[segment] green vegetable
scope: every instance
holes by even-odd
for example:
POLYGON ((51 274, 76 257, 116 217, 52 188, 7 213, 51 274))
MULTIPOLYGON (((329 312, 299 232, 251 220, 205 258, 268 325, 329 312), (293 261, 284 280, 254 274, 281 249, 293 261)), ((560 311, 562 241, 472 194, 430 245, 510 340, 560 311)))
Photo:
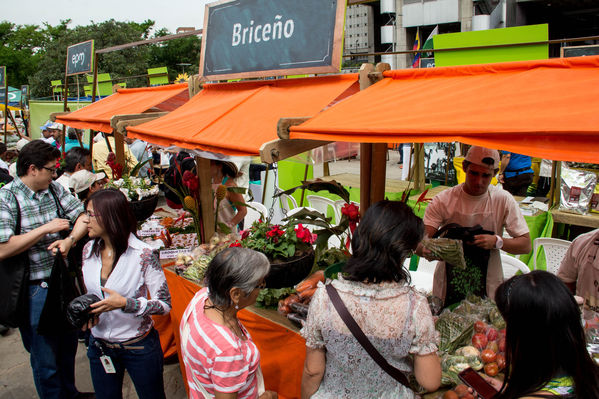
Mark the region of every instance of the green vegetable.
POLYGON ((295 293, 295 289, 292 287, 285 287, 287 288, 272 289, 268 288, 261 290, 256 300, 256 306, 264 308, 277 308, 279 300, 283 299, 293 293, 295 293))

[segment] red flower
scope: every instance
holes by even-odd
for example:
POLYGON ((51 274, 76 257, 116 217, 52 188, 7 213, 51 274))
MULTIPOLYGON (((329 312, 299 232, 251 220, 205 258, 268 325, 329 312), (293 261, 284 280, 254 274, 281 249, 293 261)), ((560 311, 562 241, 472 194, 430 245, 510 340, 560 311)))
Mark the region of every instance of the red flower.
POLYGON ((280 229, 280 225, 274 225, 271 230, 270 230, 266 232, 266 236, 271 239, 274 243, 278 242, 278 237, 279 237, 285 234, 285 231, 280 229))
POLYGON ((352 202, 353 203, 348 203, 343 206, 341 210, 342 214, 346 216, 349 220, 351 222, 358 222, 360 218, 360 215, 359 208, 356 204, 352 202))
POLYGON ((199 186, 199 183, 197 177, 190 171, 185 171, 182 177, 183 183, 190 191, 193 196, 196 193, 199 186))
POLYGON ((110 152, 107 157, 106 164, 108 164, 111 169, 113 177, 113 179, 118 180, 116 179, 122 178, 121 177, 123 173, 123 165, 120 165, 122 164, 116 162, 116 157, 114 153, 110 152))
POLYGON ((229 245, 229 247, 242 247, 242 246, 239 240, 238 240, 234 242, 229 245))
MULTIPOLYGON (((360 215, 359 208, 356 204, 352 202, 344 205, 341 210, 342 214, 348 218, 349 222, 349 227, 352 234, 353 234, 360 219, 360 215)), ((348 245, 349 243, 349 237, 348 239, 348 245)))
POLYGON ((246 238, 250 235, 250 231, 249 229, 245 229, 240 232, 241 238, 241 239, 245 239, 246 238))
POLYGON ((297 238, 301 240, 303 242, 309 244, 313 244, 318 236, 316 234, 312 234, 308 228, 303 227, 301 223, 296 226, 295 230, 297 238))

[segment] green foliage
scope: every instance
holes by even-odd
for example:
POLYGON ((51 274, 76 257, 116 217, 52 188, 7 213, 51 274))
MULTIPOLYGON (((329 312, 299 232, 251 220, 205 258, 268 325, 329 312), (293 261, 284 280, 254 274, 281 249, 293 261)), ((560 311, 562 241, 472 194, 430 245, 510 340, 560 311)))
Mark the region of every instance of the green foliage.
POLYGON ((28 83, 28 77, 36 72, 38 64, 42 56, 42 48, 44 41, 44 35, 39 30, 36 25, 16 25, 6 21, 0 22, 0 55, 0 65, 6 66, 7 74, 7 81, 10 86, 20 88, 20 86, 28 83))
MULTIPOLYGON (((152 38, 150 32, 155 22, 149 19, 141 23, 129 22, 120 22, 113 19, 98 23, 94 22, 86 26, 69 27, 71 21, 67 19, 54 26, 48 24, 40 25, 16 25, 8 21, 0 21, 0 65, 6 65, 8 82, 12 86, 17 87, 29 83, 32 97, 48 97, 52 95, 51 80, 64 80, 67 46, 93 39, 97 50, 152 38)), ((193 64, 185 70, 189 74, 197 73, 201 43, 197 35, 184 38, 100 54, 98 58, 98 73, 110 73, 112 81, 126 81, 128 87, 138 87, 147 86, 147 68, 158 66, 167 66, 169 70, 169 79, 173 80, 181 70, 179 63, 188 63, 193 64), (122 79, 142 74, 142 76, 130 79, 122 79)), ((83 86, 89 83, 84 75, 69 76, 69 93, 74 96, 78 78, 80 94, 83 95, 83 86)), ((170 34, 166 29, 160 29, 153 36, 162 36, 170 34)))
POLYGON ((256 302, 256 306, 264 308, 276 308, 278 304, 279 300, 283 299, 293 293, 295 293, 295 289, 291 287, 287 287, 283 288, 275 289, 270 288, 262 289, 258 295, 256 302))

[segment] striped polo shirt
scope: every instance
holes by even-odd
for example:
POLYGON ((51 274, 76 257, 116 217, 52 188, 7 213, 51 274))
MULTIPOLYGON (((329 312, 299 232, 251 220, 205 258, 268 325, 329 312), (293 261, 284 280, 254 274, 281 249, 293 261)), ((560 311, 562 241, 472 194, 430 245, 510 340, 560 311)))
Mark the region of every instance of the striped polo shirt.
POLYGON ((181 321, 180 328, 182 340, 181 346, 182 356, 185 366, 190 398, 203 398, 202 389, 212 395, 217 391, 225 393, 237 392, 240 399, 258 397, 258 387, 256 375, 260 359, 259 351, 247 331, 240 323, 240 327, 247 339, 243 340, 236 336, 230 329, 207 318, 204 313, 204 304, 209 295, 205 287, 196 294, 188 306, 181 321))

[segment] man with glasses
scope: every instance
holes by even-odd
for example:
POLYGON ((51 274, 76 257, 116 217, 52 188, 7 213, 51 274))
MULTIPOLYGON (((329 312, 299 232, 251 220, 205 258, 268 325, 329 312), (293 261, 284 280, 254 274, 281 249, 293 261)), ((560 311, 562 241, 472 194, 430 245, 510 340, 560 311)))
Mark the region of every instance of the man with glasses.
POLYGON ((59 184, 53 181, 56 176, 57 161, 61 154, 57 148, 41 140, 34 140, 23 147, 17 161, 17 177, 10 183, 0 189, 0 259, 4 260, 26 251, 29 259, 30 280, 28 289, 29 297, 29 318, 19 328, 24 346, 29 353, 34 380, 38 394, 42 398, 70 398, 82 397, 74 385, 74 368, 77 345, 77 332, 60 333, 50 336, 42 336, 37 333, 38 322, 47 296, 49 279, 54 260, 54 253, 58 250, 65 256, 72 245, 86 233, 82 204, 59 184), (21 227, 19 234, 15 233, 17 212, 20 212, 21 227), (70 235, 65 239, 61 239, 61 232, 70 230, 73 223, 74 225, 70 235))
MULTIPOLYGON (((446 190, 435 196, 425 211, 424 220, 426 236, 431 237, 440 229, 447 225, 455 223, 463 227, 472 227, 479 225, 485 230, 495 234, 479 234, 474 236, 474 240, 471 244, 479 248, 490 251, 486 277, 486 294, 493 299, 495 290, 504 281, 499 250, 501 249, 512 254, 522 254, 530 252, 531 248, 529 229, 516 201, 510 193, 498 187, 490 185, 492 178, 498 173, 500 160, 498 150, 474 146, 469 149, 463 163, 463 169, 466 175, 464 183, 446 190), (504 227, 511 238, 503 238, 504 227)), ((435 272, 432 293, 445 301, 447 292, 446 270, 444 262, 438 262, 435 272)), ((429 251, 420 245, 417 250, 417 254, 431 260, 435 259, 429 251)))

